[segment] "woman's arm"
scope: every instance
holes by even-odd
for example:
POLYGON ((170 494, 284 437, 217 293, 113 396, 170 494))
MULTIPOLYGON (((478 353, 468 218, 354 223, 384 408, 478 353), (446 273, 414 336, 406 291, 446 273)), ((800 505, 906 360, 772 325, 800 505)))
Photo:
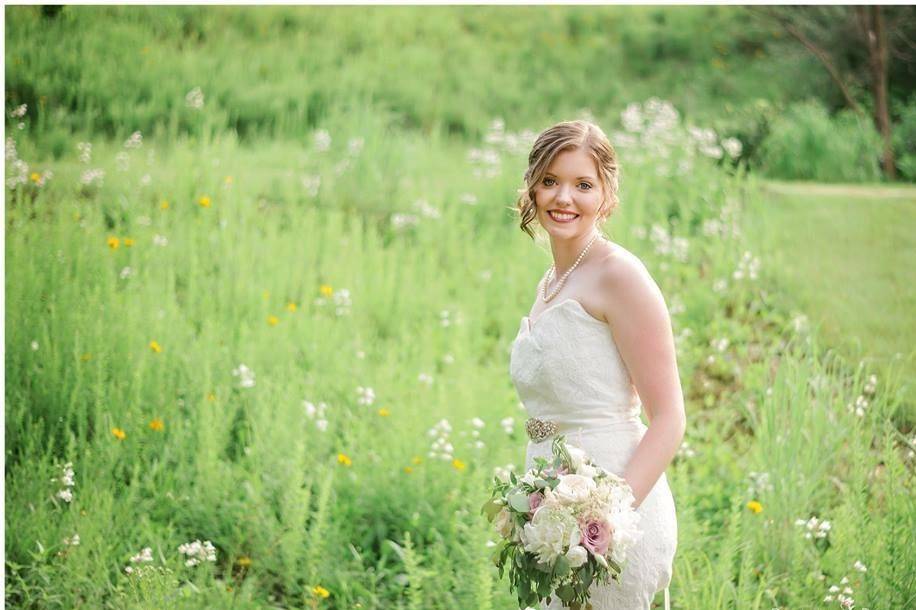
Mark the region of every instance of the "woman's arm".
POLYGON ((615 342, 641 400, 649 421, 648 430, 632 455, 622 475, 633 489, 636 508, 641 504, 674 457, 684 436, 686 419, 683 397, 676 360, 675 347, 669 313, 661 291, 641 261, 630 253, 612 257, 607 263, 603 285, 606 307, 605 313, 610 323, 615 342))

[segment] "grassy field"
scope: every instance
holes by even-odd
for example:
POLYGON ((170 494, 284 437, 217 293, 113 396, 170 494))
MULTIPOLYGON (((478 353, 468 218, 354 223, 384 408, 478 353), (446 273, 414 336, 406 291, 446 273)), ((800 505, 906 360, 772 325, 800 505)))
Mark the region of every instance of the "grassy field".
POLYGON ((524 412, 508 376, 509 348, 550 256, 543 242, 531 243, 511 212, 534 133, 556 120, 592 116, 613 136, 622 167, 621 206, 608 223, 609 237, 638 254, 662 288, 671 312, 688 415, 687 437, 667 473, 678 511, 679 543, 671 589, 672 607, 680 610, 840 608, 834 587, 870 610, 911 607, 916 599, 916 559, 908 542, 916 526, 914 434, 906 426, 905 378, 879 360, 909 347, 887 327, 911 338, 907 200, 855 198, 845 221, 810 206, 793 211, 789 187, 768 191, 723 153, 723 142, 701 117, 720 115, 720 98, 754 106, 753 96, 781 88, 791 56, 767 62, 757 34, 733 38, 745 18, 723 9, 525 10, 458 8, 424 14, 370 9, 234 10, 65 7, 54 22, 35 7, 7 8, 7 89, 22 97, 7 102, 5 204, 5 603, 23 609, 272 608, 494 610, 515 604, 489 557, 497 534, 479 512, 495 473, 524 464, 524 412), (824 252, 854 272, 835 276, 800 258, 824 252), (849 310, 813 298, 842 288, 849 310), (660 89, 670 73, 678 76, 674 106, 660 89), (617 78, 593 77, 616 63, 627 67, 617 78), (861 357, 839 339, 860 337, 861 357), (848 255, 827 249, 842 234, 848 255), (754 69, 728 70, 758 56, 754 69), (604 43, 612 26, 621 38, 604 43))
POLYGON ((916 423, 916 322, 912 312, 916 311, 916 237, 911 229, 916 225, 916 190, 912 187, 832 185, 770 182, 763 185, 763 195, 748 213, 748 234, 765 261, 782 275, 780 295, 784 305, 806 315, 826 344, 837 348, 850 359, 862 360, 889 375, 900 376, 904 382, 905 407, 895 418, 899 427, 910 430, 916 423))

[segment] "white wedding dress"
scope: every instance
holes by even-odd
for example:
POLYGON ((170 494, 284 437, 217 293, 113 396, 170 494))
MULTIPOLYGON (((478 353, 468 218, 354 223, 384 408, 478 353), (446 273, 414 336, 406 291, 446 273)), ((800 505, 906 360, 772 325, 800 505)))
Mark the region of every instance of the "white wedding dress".
MULTIPOLYGON (((568 442, 583 449, 600 467, 621 476, 631 456, 647 429, 640 419, 641 403, 617 349, 609 325, 589 315, 577 300, 565 299, 544 310, 533 323, 525 316, 512 347, 509 366, 511 378, 530 417, 557 422, 568 442)), ((677 544, 677 526, 675 505, 666 477, 663 473, 637 511, 641 515, 640 526, 644 536, 629 551, 619 582, 591 586, 591 600, 594 610, 648 610, 655 593, 667 587, 671 581, 673 560, 677 544)), ((528 441, 525 470, 534 467, 533 457, 551 457, 552 436, 540 442, 528 441)), ((559 599, 552 595, 550 605, 542 604, 541 609, 560 610, 563 606, 559 599)))

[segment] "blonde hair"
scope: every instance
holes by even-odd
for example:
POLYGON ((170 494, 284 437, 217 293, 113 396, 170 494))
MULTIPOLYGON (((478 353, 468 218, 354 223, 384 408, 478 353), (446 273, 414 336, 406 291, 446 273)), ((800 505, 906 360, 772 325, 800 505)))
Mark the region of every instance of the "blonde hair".
POLYGON ((596 164, 603 195, 599 223, 603 224, 619 204, 618 193, 619 189, 617 155, 606 135, 597 124, 583 120, 561 122, 545 130, 536 138, 528 157, 528 167, 524 175, 525 188, 519 190, 520 195, 516 202, 516 210, 520 218, 520 228, 534 238, 535 234, 531 226, 536 217, 535 189, 541 181, 550 165, 559 153, 572 149, 581 148, 590 154, 596 164))

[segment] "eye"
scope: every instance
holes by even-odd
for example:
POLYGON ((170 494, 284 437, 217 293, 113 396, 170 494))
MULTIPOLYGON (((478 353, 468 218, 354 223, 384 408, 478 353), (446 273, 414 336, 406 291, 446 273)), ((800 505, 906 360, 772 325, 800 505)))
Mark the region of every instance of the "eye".
POLYGON ((581 182, 580 185, 585 185, 589 188, 585 190, 591 190, 592 187, 593 186, 586 182, 581 182))
POLYGON ((548 184, 548 180, 549 181, 553 182, 553 179, 548 177, 543 179, 542 184, 544 184, 546 186, 551 186, 551 184, 548 184))

